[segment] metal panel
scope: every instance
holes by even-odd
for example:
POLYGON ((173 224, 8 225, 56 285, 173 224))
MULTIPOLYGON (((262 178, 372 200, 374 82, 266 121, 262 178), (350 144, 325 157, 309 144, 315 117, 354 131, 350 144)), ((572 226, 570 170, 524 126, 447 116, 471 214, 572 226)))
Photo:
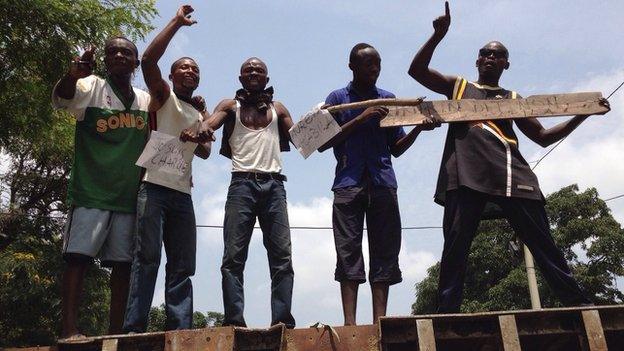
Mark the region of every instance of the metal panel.
POLYGON ((21 349, 2 349, 8 351, 97 351, 102 350, 113 351, 115 342, 118 351, 185 351, 189 350, 216 351, 355 351, 476 350, 490 349, 510 351, 527 350, 554 351, 564 350, 568 351, 586 349, 591 351, 620 350, 624 344, 624 305, 615 305, 516 311, 505 311, 464 314, 430 315, 399 317, 382 317, 378 325, 338 327, 325 326, 288 330, 281 326, 265 329, 250 329, 226 327, 179 331, 90 337, 73 343, 59 343, 57 347, 37 347, 21 349))
POLYGON ((165 351, 199 350, 206 351, 232 351, 234 348, 234 331, 232 327, 223 327, 219 328, 209 328, 193 330, 172 331, 165 333, 165 351))
POLYGON ((283 348, 283 338, 285 329, 286 329, 284 324, 280 324, 267 329, 258 329, 238 328, 234 328, 234 351, 281 351, 283 348))
POLYGON ((379 351, 379 343, 377 325, 363 325, 361 326, 351 326, 312 328, 307 328, 287 330, 285 337, 287 351, 379 351))

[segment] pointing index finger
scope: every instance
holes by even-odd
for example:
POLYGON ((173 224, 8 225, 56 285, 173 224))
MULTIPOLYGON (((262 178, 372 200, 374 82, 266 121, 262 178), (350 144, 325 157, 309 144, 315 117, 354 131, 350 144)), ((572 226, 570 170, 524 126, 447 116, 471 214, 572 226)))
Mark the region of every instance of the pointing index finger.
POLYGON ((449 2, 447 1, 445 1, 445 15, 446 17, 450 17, 450 13, 449 2))

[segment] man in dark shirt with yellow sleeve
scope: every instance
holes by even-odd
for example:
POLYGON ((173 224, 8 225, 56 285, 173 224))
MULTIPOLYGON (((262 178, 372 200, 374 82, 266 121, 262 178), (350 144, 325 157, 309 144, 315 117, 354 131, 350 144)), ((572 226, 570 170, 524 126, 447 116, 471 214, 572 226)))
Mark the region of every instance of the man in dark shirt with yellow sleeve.
MULTIPOLYGON (((589 116, 577 116, 546 130, 537 119, 500 120, 450 124, 445 144, 435 197, 435 201, 444 206, 443 228, 445 241, 441 261, 438 295, 438 313, 458 312, 461 304, 466 262, 470 247, 487 204, 496 204, 518 235, 532 252, 547 282, 565 305, 580 305, 592 303, 581 290, 571 273, 563 254, 556 246, 551 234, 543 198, 536 176, 520 153, 517 138, 513 129, 513 122, 531 140, 545 147, 567 136, 589 116)), ((480 49, 476 63, 479 75, 478 82, 470 82, 460 77, 444 75, 428 67, 435 48, 444 37, 450 25, 450 11, 447 1, 445 15, 433 21, 434 33, 416 55, 409 69, 409 74, 424 86, 451 99, 511 99, 519 97, 515 92, 501 88, 498 84, 503 71, 509 68, 509 54, 504 45, 496 41, 490 42, 480 49)), ((604 99, 602 103, 609 106, 604 99)))

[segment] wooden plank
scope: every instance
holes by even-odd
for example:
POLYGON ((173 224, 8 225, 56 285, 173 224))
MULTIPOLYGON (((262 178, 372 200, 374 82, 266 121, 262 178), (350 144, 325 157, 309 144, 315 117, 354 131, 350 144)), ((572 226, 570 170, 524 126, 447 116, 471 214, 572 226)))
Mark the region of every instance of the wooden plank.
POLYGON ((118 339, 104 339, 102 343, 102 351, 117 351, 118 347, 118 339))
POLYGON ((416 106, 389 106, 390 113, 380 122, 381 127, 386 127, 422 124, 426 118, 431 118, 437 121, 445 123, 486 120, 546 117, 574 115, 587 115, 608 112, 606 107, 600 105, 599 101, 602 96, 600 92, 536 95, 523 99, 502 99, 480 100, 469 99, 457 100, 426 101, 416 106))
POLYGON ((582 312, 582 316, 590 351, 606 351, 608 350, 606 341, 600 318, 599 312, 596 310, 586 310, 582 312))
POLYGON ((418 341, 419 347, 419 351, 436 351, 436 346, 435 337, 432 320, 430 319, 419 319, 416 321, 417 327, 418 341))
POLYGON ((501 332, 501 336, 503 344, 504 351, 521 351, 517 327, 515 317, 514 315, 500 315, 498 319, 501 332))
POLYGON ((413 99, 405 99, 389 98, 369 100, 332 106, 328 106, 327 109, 330 113, 344 110, 355 109, 360 109, 377 106, 404 106, 415 106, 419 105, 424 101, 424 97, 420 97, 413 99))

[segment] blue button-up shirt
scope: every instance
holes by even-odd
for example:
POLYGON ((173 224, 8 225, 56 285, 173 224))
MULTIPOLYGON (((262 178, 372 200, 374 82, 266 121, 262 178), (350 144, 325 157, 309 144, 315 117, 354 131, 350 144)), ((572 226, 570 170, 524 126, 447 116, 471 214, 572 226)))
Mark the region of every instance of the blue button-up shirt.
MULTIPOLYGON (((338 144, 333 147, 334 154, 337 161, 334 183, 331 190, 359 185, 366 170, 370 179, 375 186, 397 188, 397 184, 391 161, 390 147, 406 134, 402 127, 380 128, 379 119, 374 118, 355 128, 344 142, 338 144)), ((395 98, 394 94, 375 87, 365 96, 359 96, 350 82, 347 87, 333 91, 326 99, 326 104, 335 105, 380 98, 395 98)), ((341 126, 362 113, 365 109, 353 109, 334 113, 334 117, 341 126)))

